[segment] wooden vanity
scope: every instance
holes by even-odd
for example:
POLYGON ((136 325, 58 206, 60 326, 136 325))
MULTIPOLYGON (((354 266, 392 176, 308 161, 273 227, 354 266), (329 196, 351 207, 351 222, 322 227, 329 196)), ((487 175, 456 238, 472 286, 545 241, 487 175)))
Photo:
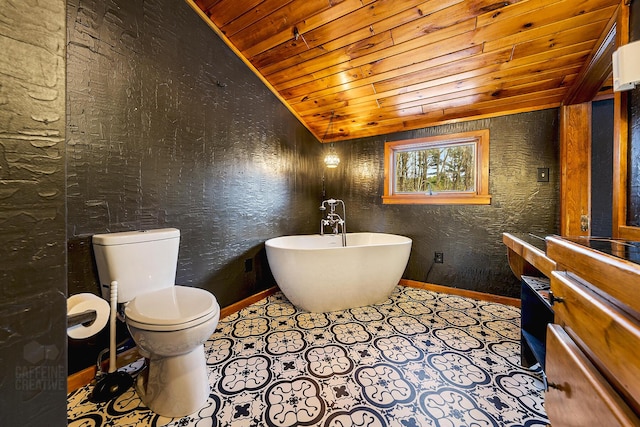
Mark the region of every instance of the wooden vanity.
POLYGON ((547 255, 555 261, 557 266, 551 277, 551 290, 556 301, 554 305, 555 319, 547 335, 547 356, 546 371, 549 387, 545 397, 545 404, 548 415, 554 426, 590 425, 613 426, 640 426, 640 316, 640 247, 640 243, 604 239, 547 237, 547 255))
MULTIPOLYGON (((575 238, 547 237, 544 244, 520 249, 530 245, 526 237, 504 233, 503 241, 509 249, 509 260, 515 275, 522 264, 529 273, 541 273, 550 279, 550 306, 553 312, 553 322, 547 326, 544 368, 548 384, 545 400, 546 411, 553 426, 640 426, 640 243, 583 237, 575 238), (511 263, 511 258, 520 255, 523 259, 511 263), (553 265, 552 269, 543 271, 546 265, 553 265)), ((528 311, 523 300, 523 320, 528 311)))
POLYGON ((520 279, 522 275, 541 276, 549 277, 556 266, 555 262, 546 255, 546 244, 545 237, 531 233, 503 233, 503 243, 507 246, 509 264, 514 274, 520 279))

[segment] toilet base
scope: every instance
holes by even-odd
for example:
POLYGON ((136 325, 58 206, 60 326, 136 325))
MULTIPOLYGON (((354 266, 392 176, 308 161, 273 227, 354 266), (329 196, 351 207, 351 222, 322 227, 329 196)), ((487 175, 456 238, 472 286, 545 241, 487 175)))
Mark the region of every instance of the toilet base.
POLYGON ((146 371, 141 373, 136 380, 136 390, 143 403, 154 412, 160 415, 173 418, 186 416, 199 410, 204 406, 209 396, 210 390, 207 373, 204 348, 202 344, 187 354, 176 356, 166 357, 151 355, 146 371))

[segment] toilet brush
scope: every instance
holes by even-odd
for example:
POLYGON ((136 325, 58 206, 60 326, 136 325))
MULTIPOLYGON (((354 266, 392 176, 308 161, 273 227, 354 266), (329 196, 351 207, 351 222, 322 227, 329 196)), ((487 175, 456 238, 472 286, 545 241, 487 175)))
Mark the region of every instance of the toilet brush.
POLYGON ((104 402, 114 399, 132 386, 133 380, 131 376, 125 372, 116 371, 116 333, 117 311, 117 281, 112 281, 110 287, 110 326, 109 367, 107 374, 100 374, 100 360, 98 360, 98 368, 97 381, 89 400, 95 403, 104 402))

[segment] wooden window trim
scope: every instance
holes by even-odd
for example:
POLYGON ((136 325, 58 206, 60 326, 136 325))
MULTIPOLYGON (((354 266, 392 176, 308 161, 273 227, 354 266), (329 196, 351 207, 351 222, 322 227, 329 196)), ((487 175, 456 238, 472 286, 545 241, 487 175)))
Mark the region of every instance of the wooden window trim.
MULTIPOLYGON (((614 92, 614 140, 613 203, 613 225, 612 236, 616 238, 636 241, 640 241, 640 227, 631 226, 627 224, 628 163, 629 127, 628 118, 628 92, 614 92)), ((622 3, 618 11, 618 15, 616 39, 616 47, 629 43, 629 6, 622 3)))
POLYGON ((409 140, 395 141, 385 143, 384 158, 384 185, 383 204, 425 204, 448 205, 488 205, 492 201, 489 192, 489 129, 484 129, 467 132, 434 136, 409 140), (477 186, 476 192, 462 193, 463 192, 439 193, 431 195, 413 194, 393 194, 393 155, 396 150, 426 144, 435 144, 464 139, 477 139, 476 162, 477 186))

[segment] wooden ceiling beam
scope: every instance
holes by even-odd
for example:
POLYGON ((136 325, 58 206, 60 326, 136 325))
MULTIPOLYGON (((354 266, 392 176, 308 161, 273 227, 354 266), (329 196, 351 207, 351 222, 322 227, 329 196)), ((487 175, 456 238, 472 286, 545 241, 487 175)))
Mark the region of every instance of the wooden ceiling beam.
POLYGON ((598 94, 604 83, 609 78, 612 73, 612 55, 615 50, 617 7, 615 12, 612 16, 597 43, 576 81, 568 91, 563 101, 563 105, 570 105, 579 104, 593 100, 598 94))

